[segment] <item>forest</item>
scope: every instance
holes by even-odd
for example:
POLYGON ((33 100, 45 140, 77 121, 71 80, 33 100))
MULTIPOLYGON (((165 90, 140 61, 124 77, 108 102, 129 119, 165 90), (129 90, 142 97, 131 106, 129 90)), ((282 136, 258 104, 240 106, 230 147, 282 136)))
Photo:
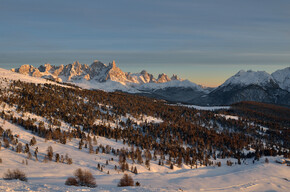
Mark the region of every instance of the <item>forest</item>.
MULTIPOLYGON (((64 144, 75 138, 79 139, 79 149, 88 148, 90 153, 111 153, 119 156, 120 170, 130 170, 134 173, 138 173, 134 167, 129 168, 126 159, 130 159, 139 164, 144 164, 150 169, 150 160, 159 161, 159 165, 181 166, 183 163, 192 167, 199 165, 214 166, 213 159, 234 157, 239 165, 242 159, 254 157, 256 161, 262 156, 271 156, 282 155, 288 158, 290 146, 289 139, 290 112, 289 108, 254 102, 245 102, 233 104, 230 109, 213 111, 197 110, 192 108, 170 105, 164 101, 118 92, 111 93, 98 90, 86 90, 69 84, 65 87, 49 84, 37 84, 18 81, 11 81, 9 86, 0 90, 0 106, 16 107, 16 112, 23 115, 17 118, 12 112, 8 113, 4 111, 0 112, 0 117, 15 124, 19 125, 38 136, 64 144), (115 149, 109 146, 98 145, 95 149, 92 143, 97 143, 95 136, 101 136, 128 144, 132 148, 128 150, 115 149), (25 116, 26 111, 48 119, 49 126, 45 127, 43 122, 39 122, 35 119, 25 116), (145 119, 146 115, 163 120, 159 123, 145 122, 138 125, 133 119, 145 119), (61 121, 69 124, 72 128, 68 130, 60 130, 61 121), (238 120, 226 118, 226 115, 239 116, 238 120), (104 122, 114 122, 117 126, 113 127, 104 122), (122 121, 122 117, 127 117, 129 113, 130 117, 126 121, 122 121), (267 127, 264 130, 261 126, 267 127)), ((17 138, 0 127, 0 133, 5 147, 9 147, 9 143, 14 145, 21 152, 22 146, 17 145, 17 138)), ((53 157, 58 162, 72 163, 74 161, 64 154, 53 154, 53 149, 49 149, 45 158, 51 161, 53 157)), ((30 153, 28 143, 23 146, 25 153, 30 153)), ((33 151, 36 159, 37 159, 37 152, 33 151)), ((34 144, 32 139, 30 145, 34 144)), ((214 164, 220 166, 218 162, 214 164)))

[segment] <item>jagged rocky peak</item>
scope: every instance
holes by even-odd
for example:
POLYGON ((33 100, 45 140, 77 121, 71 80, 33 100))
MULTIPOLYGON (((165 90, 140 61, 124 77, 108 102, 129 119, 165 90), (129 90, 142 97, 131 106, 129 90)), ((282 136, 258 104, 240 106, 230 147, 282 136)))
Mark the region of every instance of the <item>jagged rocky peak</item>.
POLYGON ((109 65, 111 68, 117 68, 116 65, 115 60, 113 60, 111 64, 110 62, 109 65))
POLYGON ((38 69, 40 72, 49 72, 53 67, 48 63, 45 64, 40 66, 38 69))
POLYGON ((75 62, 72 63, 74 64, 70 64, 66 65, 61 73, 63 75, 67 78, 68 82, 69 81, 73 78, 77 78, 79 76, 85 75, 84 73, 86 72, 89 67, 88 66, 84 64, 85 65, 80 64, 79 61, 75 61, 75 62))
POLYGON ((142 70, 140 73, 140 74, 142 78, 141 79, 142 83, 156 82, 156 80, 153 75, 149 73, 145 70, 142 70))
POLYGON ((88 67, 88 65, 86 64, 80 64, 79 61, 75 61, 75 62, 72 63, 74 64, 68 64, 71 65, 71 69, 76 71, 81 72, 81 70, 87 69, 88 67))
POLYGON ((53 66, 53 71, 54 69, 53 74, 54 76, 58 76, 62 73, 64 69, 64 65, 63 64, 57 67, 53 66))
POLYGON ((80 65, 79 61, 75 61, 75 63, 74 61, 72 65, 75 66, 79 66, 80 65))
POLYGON ((42 75, 38 69, 36 68, 35 67, 34 71, 33 71, 31 76, 36 77, 42 77, 42 75))
POLYGON ((167 82, 171 80, 166 74, 162 73, 163 74, 159 74, 157 81, 159 83, 163 83, 167 82))
POLYGON ((16 71, 22 74, 30 75, 33 71, 34 72, 35 69, 32 65, 26 64, 24 65, 23 65, 18 69, 16 69, 16 71))
POLYGON ((94 60, 94 61, 90 66, 91 69, 94 70, 106 67, 106 65, 100 61, 98 60, 94 60))
POLYGON ((114 81, 120 83, 124 85, 141 84, 148 83, 163 83, 168 82, 172 80, 180 80, 175 74, 170 78, 164 73, 159 75, 157 79, 151 74, 144 70, 139 73, 126 73, 121 70, 117 65, 116 61, 114 60, 107 65, 98 60, 94 60, 94 62, 89 66, 85 64, 81 64, 78 60, 70 64, 58 66, 51 65, 47 63, 41 66, 37 69, 32 66, 28 65, 21 66, 19 69, 15 69, 14 71, 26 74, 32 76, 41 77, 51 79, 55 79, 60 78, 64 82, 77 82, 85 80, 89 81, 104 82, 108 80, 114 81))
POLYGON ((106 80, 111 79, 109 80, 120 82, 122 83, 127 82, 129 81, 127 77, 126 73, 124 73, 121 69, 116 66, 115 60, 113 60, 113 62, 109 64, 109 68, 110 68, 107 74, 106 80))
POLYGON ((145 75, 149 73, 145 70, 143 70, 139 73, 143 75, 145 75))
POLYGON ((171 80, 179 80, 178 76, 174 74, 173 74, 171 78, 171 80))
POLYGON ((76 61, 73 63, 73 67, 75 71, 76 70, 78 73, 82 73, 83 70, 89 67, 85 64, 83 64, 83 65, 78 62, 80 61, 76 61))
POLYGON ((29 75, 35 77, 40 77, 42 76, 39 70, 31 65, 27 64, 24 64, 26 65, 22 65, 20 68, 14 69, 11 70, 11 71, 20 73, 21 74, 29 75))
POLYGON ((145 70, 143 70, 140 72, 140 76, 141 75, 144 77, 148 77, 152 79, 153 77, 153 75, 149 73, 145 70))

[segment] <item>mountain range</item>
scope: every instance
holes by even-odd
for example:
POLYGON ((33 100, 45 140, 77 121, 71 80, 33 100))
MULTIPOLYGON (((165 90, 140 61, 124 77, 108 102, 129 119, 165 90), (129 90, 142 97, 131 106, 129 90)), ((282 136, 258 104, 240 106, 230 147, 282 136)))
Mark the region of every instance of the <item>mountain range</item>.
POLYGON ((151 74, 144 70, 139 73, 124 72, 116 65, 115 61, 107 65, 97 60, 95 60, 91 65, 81 64, 77 61, 71 64, 65 65, 55 66, 48 64, 42 65, 37 68, 31 65, 23 65, 19 68, 10 70, 16 72, 34 77, 40 77, 60 82, 66 82, 73 83, 81 87, 89 89, 101 89, 105 91, 119 91, 142 95, 174 102, 179 102, 200 105, 228 105, 236 102, 245 101, 256 101, 290 106, 290 66, 284 69, 278 70, 271 74, 264 71, 240 71, 236 74, 228 79, 221 85, 215 88, 211 88, 203 87, 187 80, 184 80, 175 75, 170 78, 164 73, 160 74, 156 78, 151 74))

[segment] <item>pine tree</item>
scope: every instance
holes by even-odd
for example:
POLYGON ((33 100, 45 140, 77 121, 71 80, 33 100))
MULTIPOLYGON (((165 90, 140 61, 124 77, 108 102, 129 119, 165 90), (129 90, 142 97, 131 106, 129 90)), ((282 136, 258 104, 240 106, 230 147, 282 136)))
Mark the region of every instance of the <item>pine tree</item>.
POLYGON ((49 161, 52 161, 53 155, 53 149, 50 145, 47 150, 47 156, 49 161))
POLYGON ((30 146, 34 146, 37 142, 35 137, 33 135, 33 137, 30 142, 30 146))
POLYGON ((18 143, 18 145, 16 147, 16 151, 17 153, 21 153, 22 151, 22 143, 18 143))
POLYGON ((93 144, 96 145, 97 145, 97 140, 94 134, 93 140, 93 144))
POLYGON ((37 154, 38 152, 38 148, 37 146, 34 153, 36 160, 37 162, 38 160, 37 154))
POLYGON ((136 165, 133 171, 134 174, 138 174, 138 173, 136 165))
POLYGON ((58 164, 60 160, 60 156, 57 152, 55 156, 55 160, 58 164))
POLYGON ((30 149, 29 150, 29 145, 27 143, 25 146, 24 153, 28 153, 30 149))

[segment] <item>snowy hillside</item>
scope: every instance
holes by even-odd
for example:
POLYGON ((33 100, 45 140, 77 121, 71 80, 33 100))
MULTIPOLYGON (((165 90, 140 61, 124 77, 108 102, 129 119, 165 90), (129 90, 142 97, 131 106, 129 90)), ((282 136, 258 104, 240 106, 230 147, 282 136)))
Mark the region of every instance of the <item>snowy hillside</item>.
MULTIPOLYGON (((22 153, 17 153, 8 149, 3 148, 0 152, 0 157, 3 161, 0 165, 0 172, 3 173, 9 168, 11 169, 18 168, 26 173, 28 177, 28 182, 0 180, 0 191, 39 191, 43 192, 92 191, 97 190, 85 187, 72 187, 64 185, 66 178, 72 176, 74 170, 81 167, 90 170, 96 179, 98 186, 97 191, 204 191, 264 191, 268 190, 279 191, 286 191, 290 187, 289 168, 284 165, 274 163, 277 157, 269 158, 270 164, 264 164, 265 158, 253 164, 251 159, 245 161, 243 165, 234 165, 230 167, 225 166, 219 167, 200 167, 192 169, 184 164, 182 168, 175 167, 173 171, 167 166, 159 166, 157 162, 151 162, 151 169, 150 171, 145 167, 131 162, 130 165, 137 166, 138 171, 137 175, 132 174, 134 180, 141 183, 141 187, 127 187, 121 188, 117 187, 118 182, 124 173, 114 169, 115 164, 118 167, 117 156, 103 153, 96 154, 89 154, 88 149, 78 150, 78 140, 74 139, 65 145, 57 143, 53 141, 48 141, 2 119, 0 119, 0 125, 6 130, 10 129, 14 133, 20 134, 19 142, 25 143, 29 143, 30 139, 34 136, 37 142, 36 146, 30 147, 33 151, 37 145, 39 149, 39 162, 33 158, 24 163, 21 162, 26 161, 27 155, 22 153), (54 153, 67 154, 74 160, 72 165, 53 162, 45 162, 42 160, 48 146, 52 146, 54 153), (101 171, 97 169, 97 164, 107 166, 101 171), (105 164, 108 159, 109 165, 105 164), (111 161, 112 158, 116 160, 111 161)), ((97 137, 97 143, 94 147, 100 144, 104 146, 108 145, 117 149, 126 148, 130 148, 129 146, 113 140, 102 137, 97 137)), ((224 166, 227 160, 218 159, 224 166)))
MULTIPOLYGON (((151 162, 151 167, 150 172, 146 167, 133 163, 129 163, 138 168, 138 175, 133 175, 134 180, 141 183, 141 187, 131 187, 121 188, 117 187, 118 181, 122 176, 122 172, 113 168, 119 165, 117 160, 111 162, 111 158, 116 159, 115 155, 101 153, 97 155, 89 153, 88 149, 78 150, 78 140, 74 139, 65 145, 60 144, 53 141, 48 141, 2 119, 0 119, 1 125, 5 131, 9 129, 14 133, 19 134, 19 142, 28 143, 32 137, 36 137, 37 144, 30 150, 34 150, 36 146, 39 148, 39 159, 43 159, 46 152, 47 146, 52 146, 54 153, 67 154, 73 159, 73 164, 69 165, 53 162, 45 162, 42 160, 37 161, 33 158, 28 160, 28 164, 21 162, 26 161, 26 154, 15 152, 4 148, 0 152, 0 156, 3 162, 0 165, 1 174, 9 168, 18 168, 24 171, 28 175, 29 182, 13 181, 7 181, 0 179, 0 187, 1 191, 75 191, 94 191, 96 190, 84 187, 73 187, 65 186, 64 183, 67 177, 72 176, 74 170, 80 167, 90 169, 97 181, 98 186, 97 191, 196 191, 215 191, 219 190, 228 191, 263 191, 267 190, 284 191, 290 187, 289 180, 289 169, 283 165, 275 163, 276 158, 270 158, 270 164, 264 164, 265 159, 263 157, 260 161, 253 164, 251 159, 245 161, 243 165, 234 165, 231 167, 200 167, 193 169, 185 165, 181 168, 175 167, 173 171, 166 166, 160 167, 157 162, 151 162), (97 164, 105 165, 107 166, 101 171, 97 169, 97 164), (110 165, 105 164, 108 159, 110 165)), ((130 146, 102 137, 97 137, 97 143, 94 147, 100 144, 104 146, 108 145, 117 149, 126 148, 130 148, 130 146)), ((40 118, 31 114, 26 114, 33 118, 40 118)), ((226 160, 218 159, 224 165, 226 160)), ((13 110, 6 107, 5 111, 13 110)), ((65 125, 61 129, 67 129, 65 125)))

